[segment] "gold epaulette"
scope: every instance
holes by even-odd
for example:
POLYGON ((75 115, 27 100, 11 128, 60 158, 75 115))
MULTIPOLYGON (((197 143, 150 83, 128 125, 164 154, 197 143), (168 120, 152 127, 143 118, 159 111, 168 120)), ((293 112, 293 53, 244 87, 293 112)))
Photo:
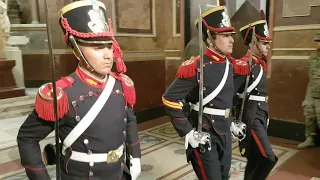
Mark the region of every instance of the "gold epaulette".
POLYGON ((196 61, 199 61, 200 60, 200 56, 199 56, 192 58, 189 60, 184 61, 178 70, 176 74, 176 77, 179 78, 190 78, 196 75, 196 65, 197 67, 196 61))
MULTIPOLYGON (((56 121, 56 119, 54 111, 54 103, 53 88, 52 83, 46 83, 39 88, 37 96, 36 95, 35 109, 39 117, 44 120, 49 121, 56 121)), ((58 117, 59 119, 63 117, 69 110, 69 106, 67 94, 65 93, 64 89, 73 85, 74 79, 68 76, 62 78, 56 82, 57 107, 58 111, 58 117)))
POLYGON ((124 95, 126 102, 133 107, 135 105, 136 101, 136 94, 133 80, 129 77, 127 75, 123 74, 110 73, 110 75, 117 79, 117 80, 121 81, 124 95))

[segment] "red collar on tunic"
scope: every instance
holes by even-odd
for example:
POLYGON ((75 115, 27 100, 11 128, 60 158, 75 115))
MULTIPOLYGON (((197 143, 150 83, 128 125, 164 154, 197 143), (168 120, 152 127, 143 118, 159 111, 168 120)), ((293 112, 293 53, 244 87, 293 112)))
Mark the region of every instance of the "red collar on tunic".
MULTIPOLYGON (((267 65, 265 61, 260 57, 254 54, 251 55, 253 55, 252 58, 253 61, 259 64, 261 64, 264 70, 267 70, 267 65)), ((246 57, 246 58, 249 62, 250 56, 250 51, 248 50, 245 57, 246 57)))
MULTIPOLYGON (((254 54, 253 55, 253 60, 256 62, 267 61, 268 59, 266 56, 260 57, 254 54)), ((246 58, 247 56, 249 59, 250 55, 250 51, 248 50, 246 54, 246 58)))
MULTIPOLYGON (((258 56, 254 54, 252 54, 252 60, 257 63, 261 63, 260 62, 262 59, 258 56)), ((246 57, 250 58, 250 51, 248 50, 246 54, 246 57)))
POLYGON ((79 78, 84 82, 91 86, 98 88, 100 88, 104 83, 105 85, 105 80, 106 78, 103 79, 99 78, 92 74, 88 71, 83 68, 79 65, 76 70, 76 73, 79 78))

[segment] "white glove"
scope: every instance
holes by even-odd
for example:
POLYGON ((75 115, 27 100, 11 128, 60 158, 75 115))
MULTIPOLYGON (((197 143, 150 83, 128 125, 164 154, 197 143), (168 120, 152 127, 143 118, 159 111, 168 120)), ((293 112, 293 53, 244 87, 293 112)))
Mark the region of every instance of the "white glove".
POLYGON ((201 136, 199 132, 192 130, 187 134, 186 133, 185 140, 185 145, 186 149, 188 148, 188 144, 190 144, 193 148, 197 148, 199 145, 200 144, 204 145, 211 140, 210 139, 210 138, 208 133, 206 133, 201 136))
POLYGON ((139 175, 140 175, 141 171, 141 162, 140 158, 133 158, 130 154, 130 162, 132 165, 130 168, 130 172, 132 179, 132 180, 136 180, 139 175))

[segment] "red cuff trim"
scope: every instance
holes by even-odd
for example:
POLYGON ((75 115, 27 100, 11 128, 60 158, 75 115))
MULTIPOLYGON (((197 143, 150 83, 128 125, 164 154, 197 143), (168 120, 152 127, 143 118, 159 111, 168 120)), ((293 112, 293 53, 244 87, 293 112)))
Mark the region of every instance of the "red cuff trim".
POLYGON ((174 120, 187 120, 187 118, 174 118, 174 120))
POLYGON ((140 139, 139 138, 137 142, 132 144, 127 144, 130 146, 138 145, 140 143, 140 139))
POLYGON ((23 167, 27 170, 36 171, 42 171, 47 169, 45 168, 33 168, 29 166, 25 166, 23 167))

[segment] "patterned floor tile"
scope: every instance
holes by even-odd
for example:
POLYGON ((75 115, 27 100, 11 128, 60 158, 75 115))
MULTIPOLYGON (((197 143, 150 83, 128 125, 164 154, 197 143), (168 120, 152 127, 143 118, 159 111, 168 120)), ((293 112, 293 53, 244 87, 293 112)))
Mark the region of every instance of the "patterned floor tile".
POLYGON ((140 144, 141 150, 144 150, 158 144, 166 141, 166 139, 161 138, 149 135, 142 133, 140 133, 139 136, 140 140, 140 144))
MULTIPOLYGON (((184 138, 179 137, 179 136, 174 129, 171 123, 168 123, 142 131, 139 134, 142 152, 142 160, 141 158, 142 171, 139 180, 196 180, 197 178, 193 170, 191 165, 187 163, 186 158, 184 144, 184 138)), ((230 180, 238 180, 243 179, 243 175, 246 163, 246 159, 240 156, 237 142, 233 142, 232 146, 233 148, 232 163, 230 173, 230 180)), ((274 152, 279 156, 279 160, 276 166, 279 166, 285 162, 297 152, 296 150, 273 145, 274 152)), ((19 155, 14 151, 18 150, 14 147, 10 147, 13 149, 4 149, 0 151, 2 158, 0 164, 12 160, 19 159, 19 155)), ((19 171, 9 172, 5 175, 1 175, 0 179, 7 180, 27 180, 24 170, 17 170, 19 171)), ((55 166, 49 166, 48 171, 52 179, 55 179, 55 166)), ((47 143, 48 139, 41 143, 47 143)), ((48 138, 49 140, 54 138, 48 138)))
POLYGON ((150 130, 147 132, 155 134, 170 138, 179 138, 179 136, 174 128, 171 123, 167 123, 167 125, 151 130, 150 130))

